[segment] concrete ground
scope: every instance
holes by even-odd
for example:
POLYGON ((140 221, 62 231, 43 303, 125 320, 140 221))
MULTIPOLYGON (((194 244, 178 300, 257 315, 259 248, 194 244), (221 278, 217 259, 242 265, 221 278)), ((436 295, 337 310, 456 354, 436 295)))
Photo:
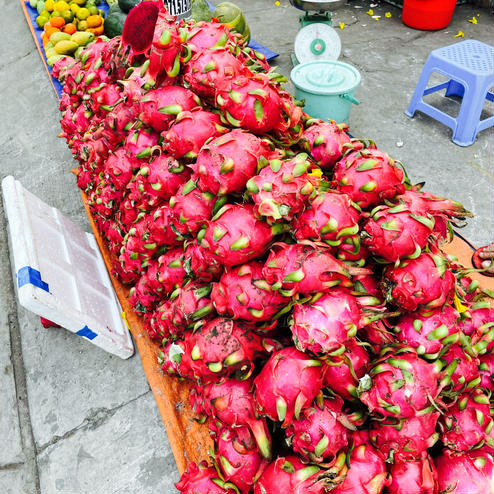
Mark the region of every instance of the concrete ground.
MULTIPOLYGON (((105 353, 83 339, 64 330, 43 330, 37 317, 16 304, 8 253, 5 216, 0 206, 0 419, 0 492, 4 494, 150 494, 171 492, 178 477, 165 433, 138 356, 125 361, 105 353)), ((383 2, 373 4, 374 14, 382 17, 377 21, 366 13, 372 3, 366 0, 355 0, 335 13, 335 25, 345 22, 344 30, 338 30, 343 47, 340 59, 357 67, 363 78, 356 95, 362 104, 352 109, 350 121, 352 135, 375 139, 379 147, 404 163, 413 182, 426 181, 426 190, 459 200, 476 215, 462 233, 479 246, 494 240, 494 134, 492 129, 482 132, 473 146, 461 148, 451 142, 451 130, 420 114, 412 120, 404 115, 427 55, 433 49, 459 41, 454 34, 463 31, 465 38, 491 42, 492 11, 466 5, 457 6, 451 26, 437 33, 412 30, 401 23, 400 9, 383 2), (466 22, 475 17, 478 24, 466 22)), ((85 229, 89 229, 76 184, 70 170, 74 163, 64 141, 56 137, 59 132, 58 105, 18 2, 11 0, 0 0, 1 71, 0 176, 13 175, 42 199, 60 210, 85 229)), ((244 10, 255 39, 280 53, 277 64, 282 73, 289 75, 293 41, 298 29, 298 11, 282 0, 278 6, 271 0, 235 0, 244 10)), ((457 111, 458 103, 450 101, 448 108, 457 111)), ((441 104, 441 96, 431 98, 441 104)), ((490 115, 494 107, 485 107, 490 115)))

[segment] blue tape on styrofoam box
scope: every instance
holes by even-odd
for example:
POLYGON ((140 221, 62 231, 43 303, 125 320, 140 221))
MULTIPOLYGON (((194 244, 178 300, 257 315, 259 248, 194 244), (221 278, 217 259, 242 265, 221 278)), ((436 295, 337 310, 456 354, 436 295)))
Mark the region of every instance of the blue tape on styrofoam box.
POLYGON ((18 287, 20 288, 27 284, 31 284, 42 289, 43 290, 49 292, 49 288, 48 284, 42 280, 41 275, 39 271, 29 266, 25 266, 18 270, 17 275, 18 287))
POLYGON ((87 325, 80 330, 75 334, 85 337, 90 340, 92 340, 98 336, 96 332, 92 331, 87 325))

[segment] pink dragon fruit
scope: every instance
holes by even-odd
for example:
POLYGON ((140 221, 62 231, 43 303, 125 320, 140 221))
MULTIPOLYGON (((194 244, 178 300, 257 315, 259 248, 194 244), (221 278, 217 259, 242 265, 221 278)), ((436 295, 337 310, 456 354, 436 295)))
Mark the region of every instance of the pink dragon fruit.
POLYGON ((355 337, 359 328, 363 325, 363 317, 355 297, 347 291, 339 289, 333 289, 329 293, 318 296, 306 303, 296 304, 290 322, 290 327, 296 347, 302 351, 309 351, 317 355, 338 354, 344 350, 346 343, 355 337))
POLYGON ((286 435, 294 452, 298 453, 304 460, 316 463, 325 463, 329 464, 337 458, 339 452, 348 446, 347 430, 355 428, 342 411, 343 401, 339 396, 330 399, 326 398, 320 405, 316 404, 301 411, 300 418, 295 420, 286 430, 286 435))
POLYGON ((479 385, 481 387, 485 390, 492 393, 494 390, 494 353, 491 351, 490 353, 480 356, 479 359, 480 362, 479 369, 481 377, 481 381, 479 385))
POLYGON ((370 250, 372 254, 389 262, 394 262, 406 258, 416 258, 427 244, 434 229, 434 218, 426 213, 421 214, 412 210, 407 209, 405 205, 399 205, 394 207, 378 206, 372 211, 370 217, 365 223, 362 234, 364 245, 370 250))
POLYGON ((132 202, 134 207, 141 211, 149 212, 177 193, 178 189, 188 181, 191 171, 179 163, 169 155, 161 154, 155 158, 148 164, 142 164, 140 169, 128 186, 130 190, 129 197, 132 202))
POLYGON ((108 220, 108 226, 105 230, 105 237, 107 241, 107 246, 110 252, 116 255, 120 252, 123 240, 126 233, 124 228, 118 220, 108 220))
POLYGON ((261 170, 260 174, 252 178, 247 182, 246 186, 250 193, 255 204, 255 211, 258 216, 266 217, 268 221, 275 222, 279 220, 291 221, 295 215, 302 212, 315 194, 315 189, 308 173, 310 166, 306 153, 300 153, 294 158, 282 161, 278 159, 273 159, 261 170))
POLYGON ((350 235, 348 236, 344 236, 341 240, 341 244, 337 248, 337 252, 336 256, 339 260, 351 262, 358 265, 362 265, 366 259, 370 257, 370 253, 366 247, 362 245, 360 235, 350 235))
POLYGON ((335 494, 381 494, 385 486, 389 485, 391 480, 386 470, 386 465, 382 454, 376 450, 369 444, 362 443, 355 447, 349 454, 349 468, 342 483, 334 488, 332 492, 335 494))
POLYGON ((443 393, 454 396, 464 391, 471 390, 478 386, 481 380, 479 369, 480 362, 473 351, 468 345, 461 342, 443 349, 440 355, 440 360, 443 365, 443 372, 444 376, 441 382, 443 389, 443 393))
POLYGON ((230 204, 221 208, 211 220, 206 222, 205 228, 199 232, 197 239, 200 244, 209 251, 209 256, 225 267, 229 267, 244 263, 259 256, 263 255, 267 247, 277 233, 281 231, 281 225, 270 226, 254 216, 254 206, 250 204, 230 204))
POLYGON ((352 340, 345 342, 346 351, 342 354, 333 356, 325 360, 325 364, 323 380, 325 386, 329 387, 333 391, 345 399, 351 401, 358 398, 357 389, 359 379, 363 377, 368 367, 370 358, 363 346, 352 340))
POLYGON ((207 414, 218 420, 229 428, 238 428, 246 425, 252 433, 254 437, 259 450, 262 456, 267 459, 271 459, 271 437, 266 422, 265 418, 258 418, 255 412, 253 396, 251 392, 252 384, 252 378, 244 380, 227 379, 218 383, 211 383, 206 386, 204 390, 204 404, 201 406, 207 414))
POLYGON ((370 439, 379 451, 386 456, 388 460, 405 461, 410 461, 418 459, 431 447, 437 442, 439 435, 436 431, 436 425, 440 414, 431 408, 427 413, 404 419, 398 419, 386 418, 385 420, 373 421, 370 424, 369 433, 370 439))
POLYGON ((187 44, 194 53, 201 53, 208 49, 235 45, 239 38, 234 35, 226 25, 218 22, 208 22, 200 21, 187 26, 187 44))
POLYGON ((256 134, 264 134, 284 124, 282 101, 277 90, 272 85, 269 77, 264 74, 239 75, 234 78, 216 81, 215 104, 223 113, 227 122, 234 127, 240 127, 256 134))
POLYGON ((213 467, 209 467, 207 462, 202 462, 197 465, 193 462, 189 462, 187 471, 182 474, 180 481, 175 484, 178 491, 184 494, 237 494, 238 490, 235 485, 230 482, 225 482, 218 474, 217 470, 213 467))
MULTIPOLYGON (((352 268, 335 259, 326 245, 306 241, 295 244, 277 243, 271 249, 263 270, 264 277, 268 283, 272 284, 274 289, 279 289, 284 296, 292 296, 298 293, 310 294, 309 293, 325 292, 337 286, 344 287, 351 286, 350 275, 352 268)), ((354 269, 353 273, 357 274, 354 269)))
POLYGON ((447 449, 444 449, 441 455, 434 459, 437 471, 439 491, 442 494, 482 494, 491 493, 494 477, 494 460, 492 454, 483 449, 476 450, 466 453, 457 453, 447 449))
POLYGON ((304 463, 295 455, 288 455, 279 457, 269 465, 254 486, 254 494, 279 494, 280 492, 298 494, 324 494, 334 489, 342 480, 347 470, 344 455, 329 469, 325 469, 315 465, 308 465, 304 463))
POLYGON ((229 131, 221 123, 220 117, 215 113, 205 111, 199 108, 189 111, 184 111, 178 114, 174 122, 167 131, 162 134, 164 138, 163 148, 176 158, 182 158, 191 159, 196 158, 199 152, 207 140, 218 137, 229 131))
POLYGON ((172 217, 171 224, 176 233, 184 237, 195 235, 206 222, 211 218, 216 199, 211 193, 203 192, 197 188, 196 182, 191 179, 186 183, 179 187, 175 195, 170 198, 169 205, 172 217))
POLYGON ((403 314, 395 324, 396 339, 404 344, 412 347, 416 349, 419 355, 429 360, 435 360, 439 355, 445 346, 458 342, 460 335, 458 331, 457 322, 460 316, 458 312, 451 305, 446 305, 442 308, 439 308, 403 314))
MULTIPOLYGON (((172 302, 164 299, 153 311, 144 313, 144 326, 150 339, 161 341, 163 345, 164 343, 170 340, 175 341, 179 337, 183 335, 183 329, 177 331, 170 320, 173 309, 172 302)), ((165 370, 163 362, 161 362, 162 370, 165 370)), ((168 368, 167 371, 171 372, 168 368)))
POLYGON ((106 114, 103 126, 101 128, 101 133, 112 145, 116 146, 124 141, 127 133, 131 126, 135 123, 137 116, 137 111, 136 106, 127 101, 128 102, 121 102, 113 106, 113 108, 106 114))
MULTIPOLYGON (((158 358, 158 362, 162 371, 166 374, 174 376, 180 376, 180 365, 182 356, 184 352, 184 344, 183 340, 177 339, 178 340, 168 341, 163 344, 162 349, 159 353, 158 358)), ((155 339, 159 339, 159 335, 155 335, 155 339)))
POLYGON ((184 111, 189 111, 201 105, 199 98, 191 91, 185 88, 178 86, 164 86, 159 88, 148 91, 140 100, 140 112, 139 117, 142 122, 151 127, 157 132, 162 132, 167 130, 175 119, 177 115, 184 111))
POLYGON ((147 240, 147 249, 152 250, 179 245, 183 244, 183 238, 179 232, 173 228, 173 222, 174 216, 173 211, 166 204, 157 208, 148 215, 150 216, 144 216, 149 218, 148 228, 144 238, 147 240))
POLYGON ((82 99, 88 103, 92 111, 103 116, 117 104, 123 101, 123 96, 119 85, 110 83, 101 83, 99 86, 92 88, 85 93, 82 99))
POLYGON ((226 79, 238 77, 238 75, 248 73, 248 70, 241 60, 232 55, 230 51, 225 48, 219 47, 217 48, 204 50, 197 53, 193 56, 185 68, 184 79, 198 96, 212 100, 214 99, 216 82, 226 79))
POLYGON ((145 272, 134 287, 132 287, 129 293, 129 302, 136 313, 141 314, 152 311, 160 300, 162 296, 160 293, 162 286, 158 279, 158 273, 159 265, 157 260, 150 260, 149 264, 145 272))
POLYGON ((262 415, 266 416, 272 420, 283 422, 284 428, 292 423, 293 417, 299 419, 301 411, 310 405, 322 387, 321 362, 313 359, 293 347, 288 347, 272 354, 270 358, 254 381, 257 411, 262 415))
POLYGON ((383 349, 377 361, 367 375, 360 380, 360 400, 369 407, 371 413, 378 413, 384 416, 402 418, 412 417, 428 407, 431 401, 436 399, 440 392, 441 362, 429 363, 419 358, 415 350, 405 347, 389 347, 383 349))
POLYGON ((216 138, 203 146, 193 167, 195 172, 200 176, 198 184, 201 190, 222 195, 237 192, 243 192, 248 180, 256 174, 258 164, 261 158, 269 158, 271 154, 268 142, 240 129, 234 129, 226 134, 216 138))
POLYGON ((186 244, 186 247, 184 253, 185 267, 187 274, 201 281, 208 282, 219 280, 224 271, 223 266, 209 256, 209 251, 203 247, 195 239, 186 244))
POLYGON ((402 261, 399 265, 386 268, 383 275, 383 281, 387 302, 409 311, 414 311, 421 307, 428 309, 442 307, 451 296, 455 283, 455 278, 448 266, 447 260, 443 255, 424 252, 416 258, 402 261))
POLYGON ((494 321, 494 308, 491 307, 488 301, 481 300, 470 306, 467 311, 461 313, 461 318, 462 318, 458 325, 459 329, 467 336, 473 336, 483 326, 493 321, 494 321))
POLYGON ((360 216, 360 212, 347 195, 333 191, 329 191, 319 194, 311 203, 311 208, 304 211, 297 220, 292 223, 295 230, 295 235, 298 240, 307 239, 315 241, 322 241, 331 246, 340 246, 346 237, 356 236, 359 231, 358 223, 360 216))
POLYGON ((290 299, 273 290, 269 284, 263 279, 262 272, 263 263, 257 261, 253 261, 236 267, 224 273, 218 283, 214 283, 211 298, 216 310, 219 314, 253 323, 270 321, 278 315, 289 304, 290 299))
POLYGON ((129 155, 138 159, 151 157, 153 150, 158 148, 157 143, 158 145, 159 134, 151 130, 141 127, 130 130, 124 144, 124 148, 129 155))
POLYGON ((308 153, 309 152, 320 167, 325 170, 331 170, 347 148, 351 141, 347 133, 348 129, 348 125, 344 123, 338 125, 335 121, 325 122, 318 120, 309 120, 308 125, 303 135, 303 143, 308 153))
POLYGON ((182 359, 181 368, 190 369, 190 376, 202 382, 217 381, 224 376, 235 374, 244 378, 250 376, 253 371, 255 359, 266 354, 262 339, 254 333, 250 327, 228 319, 218 318, 206 323, 199 331, 185 334, 185 353, 182 359))
POLYGON ((225 480, 235 484, 242 494, 246 494, 250 492, 253 486, 268 465, 267 461, 260 453, 248 427, 238 427, 234 429, 229 429, 225 427, 221 429, 217 435, 215 458, 225 480))
POLYGON ((110 182, 118 189, 125 189, 132 178, 134 173, 141 166, 138 160, 130 155, 124 148, 119 148, 109 155, 104 166, 104 171, 110 182))
POLYGON ((106 179, 100 176, 100 178, 96 186, 88 195, 88 204, 93 215, 98 215, 104 218, 111 218, 115 213, 119 206, 119 205, 123 198, 123 194, 121 190, 117 189, 106 179))
POLYGON ((442 441, 445 446, 456 451, 466 451, 480 447, 486 442, 494 448, 494 435, 492 434, 494 425, 494 421, 491 415, 489 399, 489 395, 485 394, 482 390, 477 388, 470 393, 459 396, 457 400, 439 420, 442 441))
POLYGON ((429 455, 425 454, 420 459, 409 461, 395 461, 390 470, 392 480, 387 489, 387 494, 402 494, 405 492, 408 494, 438 494, 438 475, 433 461, 429 455))
POLYGON ((372 148, 368 148, 350 152, 344 155, 342 159, 335 164, 333 180, 335 189, 347 194, 356 203, 363 209, 378 205, 387 199, 391 199, 397 195, 405 192, 404 175, 400 168, 395 165, 395 161, 383 152, 372 148))

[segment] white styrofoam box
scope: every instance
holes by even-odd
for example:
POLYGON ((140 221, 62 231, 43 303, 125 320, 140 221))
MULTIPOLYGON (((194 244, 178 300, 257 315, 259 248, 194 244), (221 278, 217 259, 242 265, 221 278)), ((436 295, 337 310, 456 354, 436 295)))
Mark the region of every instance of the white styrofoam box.
POLYGON ((27 309, 85 338, 103 349, 124 359, 128 358, 135 353, 131 336, 122 315, 122 310, 112 286, 108 273, 94 236, 82 230, 55 208, 49 206, 25 189, 11 175, 2 180, 3 195, 10 236, 11 255, 13 259, 15 282, 20 304, 27 309))

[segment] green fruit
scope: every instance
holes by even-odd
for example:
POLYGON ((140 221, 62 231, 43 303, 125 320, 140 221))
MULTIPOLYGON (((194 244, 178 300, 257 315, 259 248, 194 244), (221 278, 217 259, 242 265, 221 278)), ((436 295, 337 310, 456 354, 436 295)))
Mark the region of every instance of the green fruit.
POLYGON ((34 9, 38 8, 37 7, 37 0, 29 0, 30 7, 34 9))
POLYGON ((57 55, 57 53, 54 47, 49 48, 47 49, 45 45, 45 55, 47 59, 55 55, 57 55))
MULTIPOLYGON (((229 27, 230 29, 239 33, 245 38, 247 37, 244 34, 248 28, 248 25, 243 14, 241 9, 236 5, 230 2, 224 2, 217 5, 213 13, 213 17, 218 18, 219 21, 229 27)), ((246 35, 250 38, 250 28, 246 35)))
POLYGON ((134 7, 142 1, 143 0, 118 0, 118 4, 120 8, 123 12, 127 13, 134 7))
POLYGON ((51 42, 54 47, 58 42, 59 42, 63 40, 70 41, 71 39, 71 35, 67 33, 59 32, 54 32, 50 37, 49 41, 51 42))
POLYGON ((77 31, 71 35, 71 40, 75 42, 80 46, 84 46, 93 41, 95 36, 93 33, 85 31, 77 31))
POLYGON ((191 16, 196 22, 203 21, 210 22, 212 18, 212 13, 210 9, 206 0, 191 0, 191 16))
POLYGON ((65 55, 60 54, 56 54, 46 59, 49 66, 53 66, 56 62, 65 56, 65 55))
POLYGON ((37 3, 36 8, 39 14, 41 14, 45 9, 45 2, 42 0, 38 0, 37 3))
POLYGON ((109 38, 113 38, 122 34, 123 28, 127 14, 121 11, 119 12, 114 11, 114 12, 108 14, 105 20, 104 25, 104 32, 109 38))
POLYGON ((79 46, 76 42, 69 40, 62 40, 57 43, 56 44, 54 48, 57 54, 66 55, 71 54, 75 52, 79 46))
POLYGON ((41 29, 43 29, 44 25, 49 21, 49 17, 48 17, 44 15, 41 15, 36 18, 36 22, 37 26, 41 29))

